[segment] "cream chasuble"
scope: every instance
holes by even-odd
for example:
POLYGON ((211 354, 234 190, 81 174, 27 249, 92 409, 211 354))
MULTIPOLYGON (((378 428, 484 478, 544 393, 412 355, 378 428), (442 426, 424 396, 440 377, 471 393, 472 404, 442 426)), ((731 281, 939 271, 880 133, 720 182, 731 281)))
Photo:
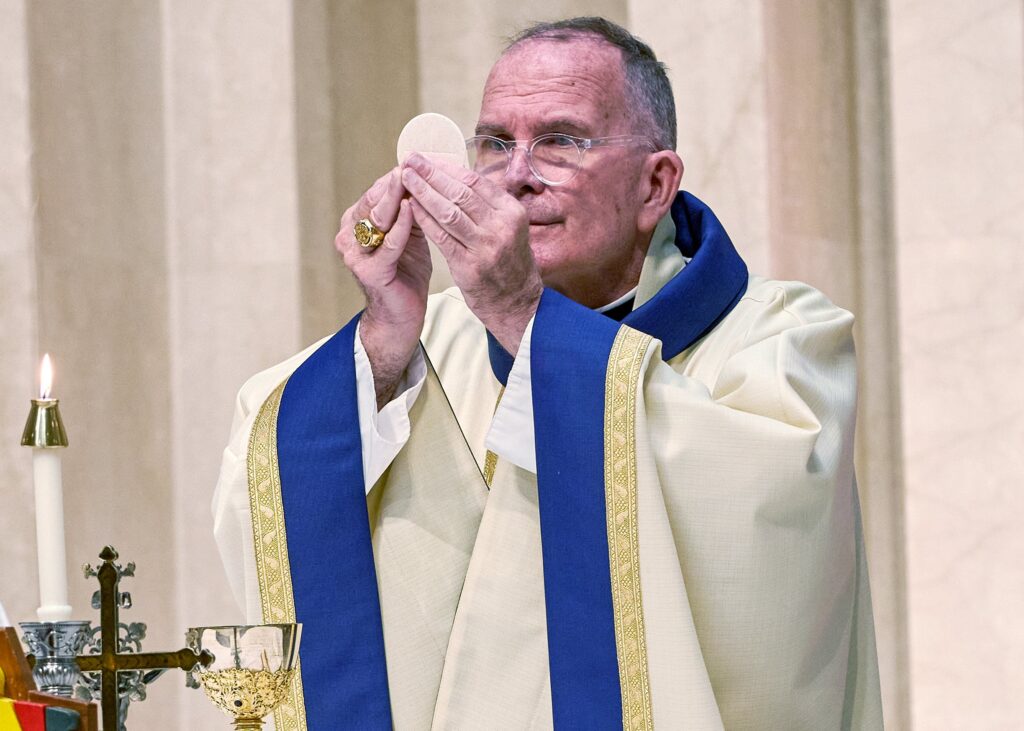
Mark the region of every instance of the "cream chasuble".
MULTIPOLYGON (((852 461, 856 377, 851 336, 852 317, 806 285, 753 278, 727 315, 707 334, 665 362, 660 342, 625 325, 616 331, 604 371, 602 502, 606 510, 606 555, 622 711, 615 727, 675 729, 878 729, 882 724, 869 590, 852 461)), ((538 476, 499 458, 489 491, 483 479, 484 442, 501 386, 491 370, 485 331, 454 289, 431 298, 423 339, 429 362, 426 382, 410 412, 410 439, 366 499, 382 626, 391 719, 395 729, 547 729, 554 723, 538 476)), ((285 517, 276 472, 275 402, 289 376, 319 345, 253 378, 243 387, 215 499, 216 532, 228 572, 250 622, 294 621, 285 517)), ((639 308, 682 270, 684 259, 670 234, 652 243, 636 301, 639 308)), ((307 728, 300 688, 276 720, 279 728, 307 728)), ((335 728, 360 728, 357 718, 335 728)), ((565 378, 573 378, 574 363, 566 363, 565 378)))

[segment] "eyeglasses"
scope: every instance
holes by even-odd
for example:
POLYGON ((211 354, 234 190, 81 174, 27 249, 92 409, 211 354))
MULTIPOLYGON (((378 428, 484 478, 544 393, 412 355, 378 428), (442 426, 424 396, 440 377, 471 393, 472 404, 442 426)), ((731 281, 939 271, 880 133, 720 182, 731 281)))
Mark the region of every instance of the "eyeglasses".
POLYGON ((570 181, 580 170, 585 153, 591 149, 603 146, 621 146, 639 144, 647 146, 654 152, 657 148, 648 137, 624 135, 595 138, 582 138, 560 133, 547 133, 530 140, 506 140, 491 136, 479 135, 466 140, 471 169, 488 178, 502 178, 510 167, 514 150, 521 146, 525 151, 527 163, 532 173, 542 182, 550 186, 562 185, 570 181))

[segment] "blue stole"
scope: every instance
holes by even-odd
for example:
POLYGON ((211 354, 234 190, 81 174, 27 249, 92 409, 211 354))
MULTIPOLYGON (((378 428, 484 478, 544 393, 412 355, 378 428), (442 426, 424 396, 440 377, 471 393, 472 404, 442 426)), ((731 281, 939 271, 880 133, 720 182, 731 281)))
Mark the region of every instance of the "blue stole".
POLYGON ((296 619, 304 625, 300 650, 302 684, 308 729, 392 729, 381 615, 365 493, 353 354, 357 316, 302 363, 289 379, 283 393, 277 421, 278 460, 296 619))
MULTIPOLYGON (((553 718, 556 728, 622 729, 623 712, 612 605, 605 495, 604 453, 605 385, 609 355, 620 324, 547 289, 541 300, 532 331, 530 356, 553 718)), ((746 290, 749 273, 720 223, 708 207, 689 193, 679 193, 672 207, 677 246, 691 261, 650 300, 626 316, 622 323, 662 341, 662 358, 671 359, 711 330, 733 308, 746 290)))
MULTIPOLYGON (((353 355, 356 318, 318 349, 291 375, 283 392, 277 423, 277 448, 296 620, 304 625, 300 656, 307 722, 310 729, 390 729, 391 719, 382 627, 362 469, 353 355)), ((531 366, 551 686, 555 725, 560 728, 621 728, 622 710, 612 611, 605 507, 603 426, 606 362, 620 324, 546 289, 535 318, 531 346, 531 366)), ((663 357, 672 358, 708 332, 735 306, 747 286, 747 270, 718 220, 706 205, 687 193, 679 193, 672 207, 677 246, 692 261, 648 302, 629 314, 623 323, 661 340, 663 357)), ((491 346, 492 366, 506 377, 512 358, 491 346)))

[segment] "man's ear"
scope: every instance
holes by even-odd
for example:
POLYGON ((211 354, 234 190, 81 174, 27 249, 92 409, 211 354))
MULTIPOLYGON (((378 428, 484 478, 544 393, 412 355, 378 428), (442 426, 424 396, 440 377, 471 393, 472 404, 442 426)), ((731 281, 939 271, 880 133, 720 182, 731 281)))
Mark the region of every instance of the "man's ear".
POLYGON ((638 230, 646 232, 652 232, 661 218, 668 213, 678 191, 684 168, 683 162, 676 152, 669 150, 662 150, 647 156, 641 176, 640 190, 642 197, 638 219, 638 230))

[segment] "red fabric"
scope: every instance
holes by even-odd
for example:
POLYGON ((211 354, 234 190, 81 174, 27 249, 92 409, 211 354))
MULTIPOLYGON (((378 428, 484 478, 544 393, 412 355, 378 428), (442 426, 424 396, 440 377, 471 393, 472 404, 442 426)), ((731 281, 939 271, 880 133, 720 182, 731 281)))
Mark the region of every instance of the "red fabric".
POLYGON ((15 712, 23 731, 45 731, 45 711, 46 707, 44 704, 25 701, 15 701, 14 706, 15 712))

